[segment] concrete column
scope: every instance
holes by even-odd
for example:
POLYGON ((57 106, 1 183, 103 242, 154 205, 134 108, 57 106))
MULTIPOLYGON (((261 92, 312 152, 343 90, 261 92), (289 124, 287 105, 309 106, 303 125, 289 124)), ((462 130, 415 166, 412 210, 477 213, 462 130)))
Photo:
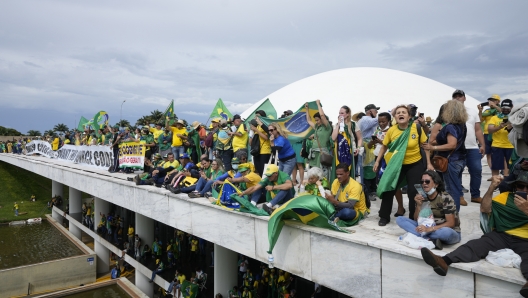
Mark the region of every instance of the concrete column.
POLYGON ((110 251, 104 246, 101 243, 94 239, 94 250, 97 256, 97 273, 106 273, 110 271, 110 251))
POLYGON ((238 280, 238 257, 237 253, 214 243, 214 293, 221 293, 224 295, 237 284, 238 280))
MULTIPOLYGON (((135 229, 135 233, 139 235, 139 236, 142 241, 142 245, 148 244, 150 248, 151 247, 154 240, 154 220, 150 218, 137 213, 135 213, 135 220, 136 226, 134 227, 135 229)), ((127 226, 125 230, 127 230, 129 226, 127 226)))
POLYGON ((149 297, 154 297, 154 283, 150 283, 149 280, 150 280, 150 276, 148 277, 136 270, 135 273, 135 285, 145 294, 149 297))
MULTIPOLYGON (((63 185, 60 183, 56 181, 52 180, 52 197, 57 196, 55 195, 61 196, 64 200, 63 193, 63 185)), ((56 212, 54 211, 52 211, 52 216, 58 223, 62 224, 63 222, 63 217, 56 212)))
MULTIPOLYGON (((78 214, 82 213, 82 205, 81 192, 73 187, 69 187, 69 213, 70 215, 74 214, 78 214)), ((76 237, 81 240, 82 236, 82 233, 80 229, 76 226, 70 223, 69 227, 69 231, 76 237)))
POLYGON ((102 216, 100 215, 104 214, 107 215, 109 211, 109 202, 99 198, 94 198, 94 224, 94 228, 96 229, 100 221, 102 216))

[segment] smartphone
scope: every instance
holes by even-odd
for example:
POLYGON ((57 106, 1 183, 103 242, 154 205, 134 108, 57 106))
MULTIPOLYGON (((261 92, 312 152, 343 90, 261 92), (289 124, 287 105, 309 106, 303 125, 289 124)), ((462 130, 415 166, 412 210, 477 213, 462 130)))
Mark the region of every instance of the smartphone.
POLYGON ((372 137, 370 137, 374 140, 377 140, 378 139, 376 135, 372 135, 372 137))
POLYGON ((426 193, 422 187, 422 185, 420 184, 415 184, 414 186, 417 191, 421 196, 422 194, 422 197, 427 198, 427 194, 426 193))
POLYGON ((518 195, 522 197, 526 200, 527 198, 527 192, 519 191, 518 192, 517 190, 516 195, 518 195))
POLYGON ((485 103, 481 103, 480 106, 484 107, 485 106, 489 106, 489 102, 483 102, 485 103))
POLYGON ((424 113, 420 113, 419 116, 423 118, 424 117, 424 113))
POLYGON ((503 123, 507 123, 508 122, 508 118, 503 118, 503 123))

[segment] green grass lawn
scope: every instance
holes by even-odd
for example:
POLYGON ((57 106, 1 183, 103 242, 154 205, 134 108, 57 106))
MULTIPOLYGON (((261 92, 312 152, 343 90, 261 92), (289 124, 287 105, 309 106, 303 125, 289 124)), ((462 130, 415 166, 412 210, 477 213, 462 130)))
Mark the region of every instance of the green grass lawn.
MULTIPOLYGON (((47 207, 47 202, 52 198, 52 180, 4 162, 0 162, 0 222, 7 222, 45 216, 44 215, 52 212, 47 207), (19 213, 27 212, 27 214, 15 216, 13 206, 16 201, 19 206, 19 213), (28 201, 33 193, 36 196, 37 202, 28 201)), ((68 204, 68 188, 65 184, 63 187, 63 205, 68 204)), ((83 199, 89 195, 82 193, 83 199)))

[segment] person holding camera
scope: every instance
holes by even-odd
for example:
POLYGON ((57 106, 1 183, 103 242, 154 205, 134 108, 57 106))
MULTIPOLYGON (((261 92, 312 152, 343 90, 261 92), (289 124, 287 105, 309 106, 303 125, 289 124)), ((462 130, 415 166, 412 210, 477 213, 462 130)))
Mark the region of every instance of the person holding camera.
POLYGON ((502 112, 494 116, 489 120, 488 127, 488 132, 492 134, 491 155, 491 165, 492 175, 499 175, 500 171, 503 171, 504 176, 508 176, 509 172, 508 163, 513 152, 514 146, 508 139, 508 135, 512 128, 511 123, 507 120, 513 106, 511 99, 504 99, 501 104, 501 110, 502 112))

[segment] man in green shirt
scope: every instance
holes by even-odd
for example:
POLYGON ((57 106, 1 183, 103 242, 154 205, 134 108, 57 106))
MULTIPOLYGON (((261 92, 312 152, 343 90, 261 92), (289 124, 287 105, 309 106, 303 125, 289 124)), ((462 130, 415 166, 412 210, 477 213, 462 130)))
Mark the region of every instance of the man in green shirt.
POLYGON ((292 181, 290 175, 279 170, 278 166, 272 164, 268 166, 264 173, 266 177, 260 181, 257 185, 251 187, 241 193, 242 196, 252 194, 251 200, 253 205, 256 205, 263 191, 266 191, 266 199, 267 203, 263 204, 263 208, 270 216, 275 206, 279 204, 287 201, 294 197, 294 190, 292 181))
POLYGON ((113 136, 113 134, 111 129, 112 128, 107 125, 105 125, 104 128, 104 136, 105 136, 103 145, 108 145, 112 144, 109 142, 112 140, 113 136))
POLYGON ((159 148, 159 152, 161 156, 163 156, 171 152, 172 136, 172 134, 170 130, 165 129, 162 134, 160 134, 157 141, 159 148))

